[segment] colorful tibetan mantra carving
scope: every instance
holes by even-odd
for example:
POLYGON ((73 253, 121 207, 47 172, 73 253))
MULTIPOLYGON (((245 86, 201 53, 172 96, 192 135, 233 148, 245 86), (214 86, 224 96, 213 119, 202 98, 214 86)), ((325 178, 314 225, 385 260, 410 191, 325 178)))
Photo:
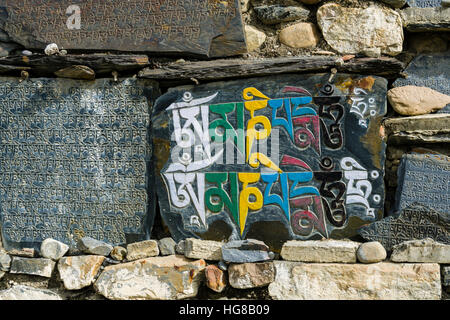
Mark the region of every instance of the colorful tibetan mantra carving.
POLYGON ((333 84, 327 83, 330 75, 285 75, 279 76, 213 83, 191 87, 172 88, 156 101, 153 119, 153 136, 157 189, 162 216, 176 240, 191 236, 212 239, 243 238, 250 237, 267 240, 268 234, 278 233, 289 239, 312 239, 342 237, 356 234, 356 229, 362 225, 380 219, 383 215, 384 189, 383 181, 384 143, 380 134, 380 122, 386 111, 385 95, 387 82, 384 78, 343 75, 336 75, 333 84))

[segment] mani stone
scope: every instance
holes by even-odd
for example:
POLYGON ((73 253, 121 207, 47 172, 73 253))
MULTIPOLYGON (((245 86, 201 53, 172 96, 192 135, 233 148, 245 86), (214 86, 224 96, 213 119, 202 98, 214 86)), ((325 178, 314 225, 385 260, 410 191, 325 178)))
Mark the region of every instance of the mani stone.
POLYGON ((283 22, 287 22, 297 20, 303 21, 307 19, 309 15, 310 11, 302 6, 292 6, 270 5, 265 5, 259 6, 253 8, 258 18, 265 24, 277 24, 283 22))
POLYGON ((99 271, 102 264, 105 259, 104 256, 87 255, 85 256, 77 256, 65 257, 60 259, 57 266, 59 273, 60 277, 64 284, 64 287, 68 290, 77 290, 91 285, 94 281, 95 277, 99 271))
POLYGON ((69 250, 69 246, 59 241, 49 238, 43 241, 41 245, 40 252, 42 256, 42 257, 54 260, 58 260, 66 254, 69 250))
POLYGON ((137 243, 132 243, 127 245, 127 253, 126 258, 128 261, 132 261, 140 259, 145 258, 151 257, 159 255, 159 250, 157 241, 153 240, 144 240, 146 241, 135 242, 137 243))
POLYGON ((54 269, 56 262, 50 259, 42 258, 33 258, 13 257, 11 264, 10 273, 15 274, 20 274, 35 275, 43 277, 50 278, 54 269))
POLYGON ((450 157, 444 155, 422 154, 416 154, 412 153, 403 155, 398 170, 398 186, 396 192, 396 198, 395 209, 400 210, 414 203, 418 203, 442 213, 448 220, 450 217, 450 186, 448 182, 450 181, 450 157))
POLYGON ((253 239, 249 239, 245 240, 237 240, 228 242, 222 246, 222 256, 223 260, 229 263, 245 263, 265 261, 272 260, 270 254, 269 247, 261 241, 253 239))
POLYGON ((80 239, 79 238, 78 245, 79 249, 83 252, 85 253, 97 255, 108 256, 112 250, 113 248, 111 245, 101 241, 88 237, 84 237, 80 239))
POLYGON ((374 241, 370 242, 362 243, 359 247, 356 253, 358 261, 362 263, 376 263, 382 261, 387 258, 387 253, 383 246, 377 241, 374 241))
MULTIPOLYGON (((385 149, 384 137, 381 133, 381 122, 386 111, 386 96, 387 80, 377 76, 342 74, 338 73, 333 79, 333 85, 328 85, 330 74, 288 74, 212 82, 171 88, 157 100, 153 109, 152 125, 155 183, 161 215, 176 242, 188 238, 193 238, 219 242, 201 250, 206 255, 197 255, 192 258, 211 259, 210 250, 217 250, 216 261, 221 259, 220 246, 229 239, 259 239, 270 247, 271 251, 278 252, 286 240, 316 240, 324 238, 351 238, 360 226, 379 219, 383 216, 385 190, 383 180, 385 149), (272 132, 266 139, 250 139, 254 132, 252 126, 259 127, 251 111, 257 107, 257 115, 272 132), (298 186, 295 181, 300 175, 303 182, 298 186)), ((186 243, 185 255, 189 258, 190 244, 186 243)))
POLYGON ((173 255, 176 253, 175 250, 177 244, 176 243, 171 237, 167 237, 159 240, 158 241, 158 248, 159 246, 160 255, 164 256, 169 255, 173 255))
POLYGON ((245 37, 243 33, 243 24, 240 9, 240 0, 211 1, 207 0, 188 1, 180 0, 158 2, 145 0, 137 0, 131 3, 123 2, 112 2, 105 6, 103 2, 83 0, 79 1, 63 0, 44 4, 37 0, 28 1, 26 5, 21 1, 8 1, 2 5, 3 13, 0 22, 3 31, 15 42, 32 49, 44 49, 48 43, 53 42, 66 49, 109 51, 149 52, 163 54, 181 54, 211 57, 230 56, 245 53, 245 37))
POLYGON ((228 274, 230 286, 234 288, 241 289, 247 289, 261 287, 269 285, 275 278, 275 268, 273 262, 260 262, 258 263, 251 263, 235 264, 231 264, 228 269, 228 274))
POLYGON ((205 276, 206 286, 212 290, 219 293, 223 292, 227 285, 226 277, 224 272, 216 266, 214 265, 208 265, 205 269, 205 276))
POLYGON ((403 33, 402 20, 399 14, 392 9, 373 4, 370 5, 366 8, 347 8, 331 2, 320 7, 317 12, 317 22, 327 43, 334 49, 342 54, 354 54, 377 50, 382 54, 393 56, 397 55, 402 52, 403 39, 404 39, 403 33))
POLYGON ((450 103, 450 96, 426 87, 410 86, 403 86, 390 89, 387 95, 389 101, 394 110, 398 113, 402 115, 410 116, 426 114, 440 110, 450 103))
POLYGON ((169 300, 182 299, 196 296, 201 282, 204 276, 203 272, 206 266, 205 260, 200 260, 192 261, 181 256, 175 255, 163 257, 153 257, 131 262, 108 266, 104 269, 94 284, 94 288, 98 293, 111 300, 169 300))
POLYGON ((287 241, 283 246, 281 252, 281 257, 285 260, 293 261, 327 263, 329 262, 352 263, 356 263, 356 252, 361 243, 342 240, 330 240, 308 241, 301 241, 295 240, 287 241))
POLYGON ((63 300, 63 298, 57 294, 50 290, 31 287, 23 285, 15 285, 10 288, 5 290, 0 290, 0 300, 63 300))
POLYGON ((436 7, 419 8, 415 7, 409 7, 399 11, 403 21, 403 26, 407 31, 414 32, 425 32, 429 31, 434 32, 450 31, 450 8, 436 7))
POLYGON ((410 7, 417 7, 421 8, 432 7, 440 7, 441 5, 442 0, 406 0, 406 1, 410 7))
POLYGON ((412 262, 414 263, 419 262, 423 263, 425 262, 445 264, 450 264, 450 245, 448 245, 436 242, 433 239, 427 238, 426 239, 406 241, 394 246, 390 259, 393 262, 412 262))
POLYGON ((363 238, 367 240, 380 242, 387 251, 391 251, 394 246, 405 241, 420 239, 429 238, 441 243, 450 244, 450 225, 447 217, 440 213, 430 208, 425 207, 418 204, 414 204, 401 210, 399 217, 390 216, 381 220, 360 228, 358 232, 363 238))
POLYGON ((314 24, 307 22, 300 22, 284 28, 279 32, 279 38, 280 42, 290 47, 295 48, 311 48, 316 47, 320 39, 320 34, 314 24))
POLYGON ((223 243, 221 242, 208 240, 204 240, 192 238, 185 239, 185 246, 184 255, 189 258, 196 259, 201 259, 214 261, 218 261, 222 260, 222 247, 223 243))
POLYGON ((269 295, 276 300, 439 300, 441 296, 441 288, 439 264, 431 263, 416 264, 412 263, 395 263, 383 262, 371 264, 345 264, 333 263, 317 264, 275 261, 276 278, 269 286, 269 295))
POLYGON ((2 224, 3 245, 7 251, 28 247, 38 251, 43 240, 51 238, 68 244, 72 253, 80 237, 89 237, 113 245, 124 245, 129 242, 146 239, 153 223, 154 211, 151 205, 154 201, 153 192, 147 188, 151 180, 151 151, 149 130, 151 106, 159 90, 156 83, 132 78, 110 79, 98 79, 94 81, 87 81, 57 78, 32 78, 19 82, 17 78, 0 78, 4 90, 0 90, 0 145, 2 164, 0 168, 0 193, 4 195, 0 203, 0 217, 2 224), (6 182, 8 176, 16 176, 17 180, 6 182), (16 204, 19 196, 21 205, 16 204))

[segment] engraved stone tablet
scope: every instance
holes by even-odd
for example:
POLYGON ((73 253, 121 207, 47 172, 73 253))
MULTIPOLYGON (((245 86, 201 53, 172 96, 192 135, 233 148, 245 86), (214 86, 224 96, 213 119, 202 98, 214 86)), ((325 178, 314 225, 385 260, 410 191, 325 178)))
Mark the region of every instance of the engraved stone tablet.
POLYGON ((378 77, 367 77, 341 74, 335 77, 333 85, 328 84, 329 75, 283 75, 173 88, 156 101, 153 119, 154 154, 158 197, 162 216, 176 241, 190 236, 216 240, 253 238, 264 241, 274 250, 275 239, 312 239, 348 237, 356 232, 356 228, 369 221, 382 218, 384 197, 383 175, 385 146, 380 135, 380 122, 386 111, 386 80, 378 77))
POLYGON ((151 151, 148 140, 149 114, 158 90, 156 82, 131 79, 84 81, 62 79, 32 78, 19 83, 19 78, 0 78, 0 214, 3 245, 7 250, 25 247, 39 250, 41 242, 47 238, 53 238, 74 247, 78 238, 87 236, 116 245, 149 238, 153 220, 153 196, 151 190, 147 192, 147 184, 153 179, 148 167, 151 151))
POLYGON ((43 49, 50 42, 66 49, 135 51, 160 53, 187 54, 215 57, 236 55, 246 52, 246 44, 239 4, 239 0, 212 1, 208 0, 136 0, 122 1, 100 0, 0 0, 0 31, 4 31, 12 40, 29 48, 43 49))
POLYGON ((411 7, 419 7, 423 8, 430 7, 440 7, 441 5, 441 1, 443 0, 407 0, 407 4, 411 7))
POLYGON ((393 246, 405 241, 419 239, 431 238, 436 241, 441 243, 450 244, 450 220, 444 215, 439 212, 414 202, 413 204, 401 210, 399 217, 390 216, 381 220, 360 228, 358 232, 363 238, 369 241, 379 241, 388 251, 392 250, 393 246))
POLYGON ((426 154, 405 154, 400 163, 398 171, 398 185, 396 195, 396 203, 395 207, 397 211, 402 209, 415 202, 436 210, 450 217, 450 158, 444 155, 426 154))
MULTIPOLYGON (((421 86, 430 88, 445 94, 450 95, 450 52, 438 54, 428 54, 420 55, 413 59, 405 70, 407 74, 407 78, 399 78, 392 84, 395 87, 410 85, 421 86)), ((450 104, 437 112, 440 113, 450 113, 450 104)))

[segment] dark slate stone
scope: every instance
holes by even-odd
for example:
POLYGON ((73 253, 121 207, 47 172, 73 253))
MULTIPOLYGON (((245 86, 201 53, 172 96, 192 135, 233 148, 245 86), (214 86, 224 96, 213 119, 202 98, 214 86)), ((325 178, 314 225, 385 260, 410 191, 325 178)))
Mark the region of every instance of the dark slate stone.
POLYGON ((222 246, 222 257, 225 262, 230 263, 248 263, 266 261, 272 260, 273 256, 269 255, 269 248, 264 242, 252 239, 242 240, 231 241, 227 243, 222 246))
POLYGON ((42 258, 31 258, 13 257, 11 264, 11 268, 10 268, 9 272, 13 274, 23 274, 34 275, 43 277, 50 278, 54 269, 56 262, 50 259, 42 258))
POLYGON ((422 8, 431 7, 440 7, 441 5, 441 1, 443 0, 407 0, 407 4, 411 7, 418 7, 422 8))
POLYGON ((237 55, 247 52, 241 14, 238 0, 211 1, 207 0, 175 0, 165 1, 143 0, 124 1, 56 0, 43 1, 37 0, 3 0, 0 5, 0 29, 13 41, 31 49, 44 49, 48 43, 55 43, 61 48, 72 50, 110 50, 140 52, 150 52, 162 54, 188 54, 213 57, 237 55))
MULTIPOLYGON (((448 95, 450 95, 450 52, 435 54, 422 54, 414 58, 405 70, 407 74, 407 78, 399 78, 392 84, 395 87, 410 85, 427 87, 448 95)), ((450 113, 450 103, 444 108, 437 112, 439 113, 450 113)))
POLYGON ((156 186, 162 218, 176 241, 191 237, 221 241, 226 225, 231 231, 230 239, 247 239, 253 229, 251 238, 263 241, 275 252, 278 245, 272 241, 273 235, 282 234, 283 240, 332 238, 332 232, 338 230, 351 235, 362 225, 383 217, 384 187, 383 181, 385 144, 380 134, 380 124, 386 109, 386 95, 387 81, 380 77, 337 74, 329 85, 330 74, 313 75, 280 75, 172 88, 156 101, 152 119, 154 167, 156 172, 156 186), (359 223, 348 224, 350 217, 358 217, 359 223), (252 227, 263 224, 264 232, 252 227), (271 131, 265 139, 263 127, 271 131))
POLYGON ((148 133, 152 103, 159 91, 155 82, 131 79, 84 81, 63 79, 33 78, 20 82, 18 78, 1 78, 0 99, 0 217, 3 245, 8 250, 26 248, 33 248, 39 251, 41 242, 48 237, 69 244, 72 252, 76 252, 76 240, 85 236, 104 241, 112 245, 119 245, 149 239, 154 216, 153 188, 147 189, 147 185, 151 185, 153 177, 148 167, 151 153, 148 133))
POLYGON ((450 222, 447 216, 437 211, 419 204, 415 203, 400 211, 399 217, 390 216, 381 220, 360 228, 358 232, 363 238, 369 241, 378 241, 384 246, 387 251, 391 251, 394 246, 405 241, 414 240, 418 240, 426 238, 431 238, 436 241, 441 243, 450 244, 450 222))
POLYGON ((398 178, 395 209, 399 211, 413 203, 419 203, 425 206, 436 210, 450 217, 450 158, 444 155, 428 154, 416 154, 412 153, 403 155, 397 173, 398 178))
POLYGON ((294 6, 266 5, 255 7, 253 9, 260 20, 265 24, 275 24, 283 22, 287 22, 295 20, 306 20, 310 14, 309 10, 301 6, 294 6))

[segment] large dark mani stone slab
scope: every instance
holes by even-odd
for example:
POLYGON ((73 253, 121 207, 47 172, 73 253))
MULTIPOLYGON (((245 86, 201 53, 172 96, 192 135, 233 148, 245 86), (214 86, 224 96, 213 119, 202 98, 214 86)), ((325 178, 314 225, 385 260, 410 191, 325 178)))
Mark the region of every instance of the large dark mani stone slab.
POLYGON ((358 232, 364 239, 371 241, 379 241, 389 252, 396 245, 406 241, 418 239, 431 238, 438 242, 450 244, 450 221, 448 217, 437 211, 417 203, 413 203, 400 211, 400 215, 397 217, 391 216, 365 226, 361 227, 358 232))
POLYGON ((84 81, 42 78, 31 78, 20 83, 18 78, 1 78, 0 95, 0 212, 3 245, 8 250, 25 247, 39 250, 41 242, 48 237, 65 242, 74 248, 78 237, 87 236, 115 245, 128 243, 149 238, 154 215, 153 187, 147 192, 147 184, 152 185, 153 176, 149 169, 151 150, 148 134, 151 106, 159 90, 155 82, 131 79, 84 81))
POLYGON ((246 53, 246 45, 241 13, 238 0, 136 0, 126 1, 92 0, 0 0, 0 27, 12 40, 29 48, 43 49, 49 43, 53 42, 66 49, 136 51, 157 53, 188 54, 213 57, 229 56, 246 53))
POLYGON ((444 155, 424 154, 415 154, 414 153, 404 155, 401 160, 398 171, 398 183, 395 208, 399 211, 411 204, 416 202, 436 210, 450 217, 450 158, 444 155))
POLYGON ((280 234, 283 239, 316 239, 336 237, 335 232, 353 235, 361 225, 380 219, 383 215, 384 190, 383 179, 385 145, 380 134, 380 122, 386 111, 386 80, 378 77, 339 74, 334 77, 332 86, 328 82, 330 74, 314 75, 282 75, 172 88, 156 101, 152 120, 154 150, 153 154, 156 173, 156 186, 162 217, 176 241, 188 237, 209 237, 213 234, 223 235, 231 229, 230 239, 255 238, 269 243, 274 234, 280 234), (210 230, 225 223, 227 230, 210 230))
MULTIPOLYGON (((414 58, 405 70, 407 74, 407 78, 398 78, 393 84, 394 87, 410 85, 428 87, 444 94, 450 95, 450 52, 435 54, 422 54, 414 58)), ((437 112, 439 113, 450 113, 450 104, 437 112)))
POLYGON ((411 7, 418 7, 422 8, 431 7, 440 7, 441 5, 441 1, 443 0, 407 0, 407 4, 411 7))

